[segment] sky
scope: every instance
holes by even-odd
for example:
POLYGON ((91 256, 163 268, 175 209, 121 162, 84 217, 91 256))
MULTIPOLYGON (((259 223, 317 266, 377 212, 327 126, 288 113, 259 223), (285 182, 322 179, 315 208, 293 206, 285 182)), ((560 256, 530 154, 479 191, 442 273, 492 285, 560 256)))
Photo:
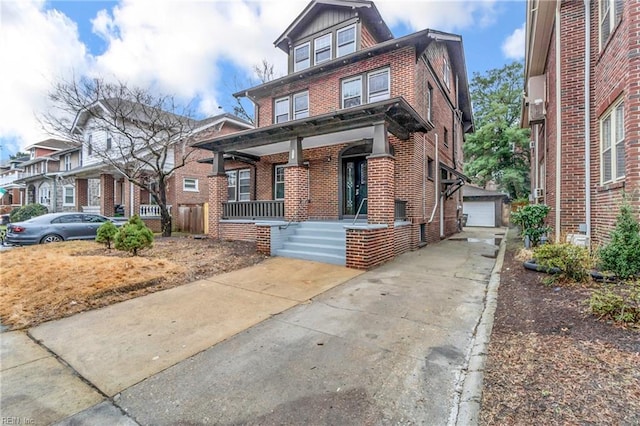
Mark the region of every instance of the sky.
MULTIPOLYGON (((286 75, 286 54, 272 44, 308 4, 308 0, 137 0, 91 1, 0 0, 0 159, 5 160, 12 154, 48 137, 42 130, 37 118, 49 108, 47 96, 56 81, 82 76, 97 77, 147 88, 160 93, 173 95, 185 103, 192 102, 201 118, 231 111, 234 103, 231 94, 251 86, 252 69, 264 59, 274 65, 276 76, 286 75)), ((525 39, 525 0, 376 0, 375 4, 396 38, 428 28, 459 34, 463 37, 468 79, 516 60, 523 60, 525 39)))

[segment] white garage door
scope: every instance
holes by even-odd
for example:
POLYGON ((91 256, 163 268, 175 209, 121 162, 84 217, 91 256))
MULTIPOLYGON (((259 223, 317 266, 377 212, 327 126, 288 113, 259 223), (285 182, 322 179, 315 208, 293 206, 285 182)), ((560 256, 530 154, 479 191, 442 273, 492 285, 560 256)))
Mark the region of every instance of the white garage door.
POLYGON ((492 201, 466 201, 463 205, 463 213, 468 215, 466 226, 491 227, 495 227, 495 203, 492 201))

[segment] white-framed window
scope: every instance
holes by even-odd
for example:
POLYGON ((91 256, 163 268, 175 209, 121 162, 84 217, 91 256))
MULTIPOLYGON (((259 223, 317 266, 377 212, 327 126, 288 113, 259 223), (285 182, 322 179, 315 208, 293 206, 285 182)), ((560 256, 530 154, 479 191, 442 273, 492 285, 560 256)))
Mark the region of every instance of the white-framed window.
POLYGON ((106 137, 106 151, 111 150, 112 146, 112 136, 109 134, 107 134, 106 137))
POLYGON ((274 171, 274 200, 283 200, 285 197, 285 165, 276 165, 274 171))
POLYGON ((93 152, 92 139, 92 134, 88 134, 86 138, 87 148, 87 153, 90 157, 91 156, 93 152))
POLYGON ((63 206, 75 206, 75 188, 72 186, 68 185, 63 187, 63 206))
POLYGON ((275 123, 279 123, 289 121, 290 119, 289 111, 290 107, 289 101, 289 97, 284 97, 286 98, 275 99, 275 123))
POLYGON ((183 191, 190 192, 199 192, 198 181, 198 179, 192 178, 183 178, 183 191))
POLYGON ((356 29, 355 24, 338 30, 336 35, 337 41, 337 52, 336 57, 343 56, 355 52, 356 48, 356 29))
POLYGON ((613 105, 603 116, 600 120, 601 150, 601 183, 606 183, 618 180, 624 178, 625 174, 625 157, 624 134, 624 103, 620 101, 613 105))
POLYGON ((331 47, 332 41, 330 32, 314 40, 314 64, 318 64, 330 60, 332 56, 331 47))
POLYGON ((293 115, 294 119, 304 118, 309 116, 309 95, 308 91, 297 93, 293 95, 293 115))
POLYGON ((433 87, 428 82, 427 91, 427 118, 429 122, 432 122, 433 100, 433 87))
POLYGON ((350 78, 342 81, 342 108, 347 108, 360 105, 362 104, 362 76, 357 76, 359 77, 350 78))
POLYGON ((234 170, 226 172, 228 179, 228 201, 232 202, 241 201, 250 201, 250 169, 243 169, 241 170, 234 170))
POLYGON ((50 201, 51 193, 49 183, 45 182, 40 185, 38 192, 39 199, 39 203, 45 205, 49 205, 50 201))
POLYGON ((64 170, 67 171, 71 170, 72 167, 71 162, 71 154, 66 154, 64 157, 64 170))
POLYGON ((311 64, 310 59, 310 42, 294 47, 294 72, 309 68, 311 64))
POLYGON ((624 6, 624 0, 601 0, 598 2, 599 6, 599 20, 600 42, 600 50, 605 45, 611 33, 619 21, 621 20, 624 6))
POLYGON ((449 63, 447 58, 444 58, 443 65, 443 79, 445 84, 447 88, 450 88, 450 83, 451 71, 449 63))
POLYGON ((390 98, 389 97, 390 93, 389 69, 385 69, 378 71, 372 72, 368 74, 368 102, 370 103, 390 98))

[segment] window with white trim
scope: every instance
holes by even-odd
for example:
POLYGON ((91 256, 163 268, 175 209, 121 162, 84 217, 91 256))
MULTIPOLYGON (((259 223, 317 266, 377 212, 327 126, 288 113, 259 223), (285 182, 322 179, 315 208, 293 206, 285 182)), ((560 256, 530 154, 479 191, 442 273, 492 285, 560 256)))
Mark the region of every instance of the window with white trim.
POLYGON ((226 174, 228 178, 228 202, 243 201, 250 201, 250 169, 227 171, 226 174))
POLYGON ((112 146, 112 136, 109 134, 107 134, 106 139, 106 151, 111 150, 112 146))
POLYGON ((336 57, 339 57, 355 52, 356 48, 356 28, 354 24, 350 26, 337 30, 336 40, 337 48, 336 57))
POLYGON ((279 123, 289 121, 290 117, 289 112, 289 97, 284 97, 286 98, 275 99, 275 123, 279 123))
POLYGON ((598 2, 599 6, 599 20, 600 42, 600 49, 602 49, 606 43, 611 33, 619 21, 621 20, 624 6, 624 0, 601 0, 598 2))
POLYGON ((233 202, 237 201, 237 171, 227 171, 226 173, 228 181, 228 200, 229 202, 233 202))
POLYGON ((75 188, 72 186, 68 185, 63 187, 63 206, 75 206, 75 188))
POLYGON ((199 192, 198 183, 198 179, 192 178, 183 178, 183 191, 192 192, 199 192))
POLYGON ((297 71, 303 70, 310 67, 311 63, 310 56, 310 42, 294 47, 294 72, 297 71))
POLYGON ((329 33, 315 39, 314 42, 314 64, 318 64, 330 60, 332 56, 331 47, 332 42, 331 33, 329 33))
POLYGON ((67 171, 71 170, 72 167, 71 162, 71 154, 66 154, 64 157, 64 170, 67 171))
POLYGON ((384 69, 384 70, 372 72, 368 74, 368 102, 370 103, 382 100, 388 99, 390 92, 389 69, 384 69))
POLYGON ((299 93, 293 95, 293 115, 294 119, 304 118, 309 116, 309 95, 307 91, 299 93))
POLYGON ((301 119, 309 116, 309 95, 308 91, 304 91, 285 97, 276 99, 274 102, 274 123, 280 123, 288 121, 293 117, 293 119, 301 119))
POLYGON ((433 96, 433 88, 430 83, 429 85, 428 83, 427 94, 427 118, 429 122, 432 122, 432 116, 433 96))
POLYGON ((601 183, 607 183, 624 178, 625 174, 625 157, 624 134, 624 102, 619 102, 611 107, 600 120, 601 148, 601 183))
POLYGON ((39 203, 45 205, 49 205, 51 195, 50 188, 49 184, 45 182, 41 184, 38 191, 39 197, 39 203))
POLYGON ((390 98, 390 71, 388 67, 384 69, 377 70, 358 76, 345 79, 341 81, 341 96, 342 108, 347 108, 378 101, 390 98))
POLYGON ((360 105, 362 104, 362 76, 357 77, 348 79, 342 81, 342 108, 347 108, 360 105))
POLYGON ((274 200, 283 200, 285 197, 285 165, 276 165, 274 171, 274 200))
POLYGON ((447 88, 450 88, 450 77, 451 71, 449 63, 447 59, 448 58, 444 58, 443 65, 443 80, 447 88))

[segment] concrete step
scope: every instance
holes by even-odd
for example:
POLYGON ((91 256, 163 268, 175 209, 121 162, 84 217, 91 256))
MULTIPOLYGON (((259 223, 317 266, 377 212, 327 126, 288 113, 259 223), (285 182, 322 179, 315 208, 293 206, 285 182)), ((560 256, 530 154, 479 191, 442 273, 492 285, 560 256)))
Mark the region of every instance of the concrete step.
POLYGON ((288 241, 283 243, 283 249, 286 250, 323 254, 329 254, 339 256, 346 256, 346 250, 344 246, 329 245, 317 244, 312 244, 289 242, 288 241))
POLYGON ((293 243, 308 244, 319 244, 336 246, 345 247, 345 235, 339 237, 335 236, 328 236, 313 234, 315 235, 301 235, 295 234, 289 237, 288 241, 293 243))
POLYGON ((344 240, 346 233, 345 229, 341 229, 343 230, 327 228, 329 229, 315 228, 297 228, 295 231, 295 235, 306 236, 319 236, 333 238, 340 238, 344 240))
POLYGON ((276 250, 276 255, 284 257, 294 258, 338 265, 344 266, 346 263, 345 257, 343 254, 342 256, 331 254, 327 254, 305 251, 301 251, 284 249, 276 250))

